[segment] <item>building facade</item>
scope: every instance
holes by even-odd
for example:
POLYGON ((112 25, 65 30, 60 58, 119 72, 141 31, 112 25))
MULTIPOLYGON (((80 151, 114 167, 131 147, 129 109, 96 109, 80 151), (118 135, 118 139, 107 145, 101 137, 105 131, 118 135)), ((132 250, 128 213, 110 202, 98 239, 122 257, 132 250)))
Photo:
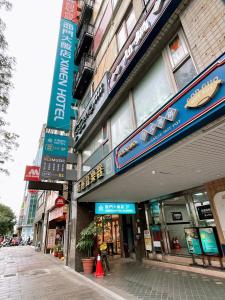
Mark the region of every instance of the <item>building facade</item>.
POLYGON ((154 0, 144 1, 129 0, 125 1, 115 0, 93 1, 80 1, 80 14, 77 33, 79 41, 75 55, 75 61, 78 66, 78 71, 74 79, 73 95, 79 104, 78 109, 78 118, 75 130, 75 143, 74 148, 78 156, 77 174, 79 179, 74 184, 71 211, 70 246, 68 264, 79 271, 80 265, 80 255, 75 246, 81 230, 98 214, 96 207, 101 204, 102 219, 107 216, 110 229, 105 231, 98 242, 106 241, 111 245, 113 253, 139 260, 161 258, 168 260, 175 256, 190 259, 192 254, 216 252, 221 256, 225 250, 225 226, 223 221, 225 190, 224 143, 225 109, 224 67, 225 63, 225 28, 223 21, 225 14, 224 1, 184 0, 154 0), (211 234, 217 243, 211 248, 204 244, 203 237, 211 234), (135 204, 135 212, 126 211, 130 204, 135 204), (193 246, 201 237, 201 246, 193 246))

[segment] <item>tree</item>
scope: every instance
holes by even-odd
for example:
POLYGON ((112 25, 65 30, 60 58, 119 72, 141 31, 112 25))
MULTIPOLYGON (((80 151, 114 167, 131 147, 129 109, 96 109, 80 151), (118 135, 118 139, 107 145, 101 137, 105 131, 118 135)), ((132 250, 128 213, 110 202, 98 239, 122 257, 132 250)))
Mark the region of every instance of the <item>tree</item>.
POLYGON ((12 234, 13 232, 13 228, 16 223, 16 217, 11 208, 5 205, 0 203, 0 235, 5 236, 3 235, 12 234))
MULTIPOLYGON (((12 160, 12 156, 11 154, 12 150, 18 147, 17 139, 18 135, 14 133, 8 131, 8 127, 9 123, 5 120, 5 116, 7 113, 7 109, 10 103, 9 99, 10 95, 10 91, 13 86, 12 81, 12 75, 14 70, 15 62, 15 58, 10 56, 7 54, 8 44, 5 37, 4 32, 6 25, 0 17, 0 173, 9 174, 8 170, 3 166, 6 162, 12 160)), ((0 0, 0 9, 5 8, 6 10, 10 10, 12 6, 10 2, 6 0, 0 0)))

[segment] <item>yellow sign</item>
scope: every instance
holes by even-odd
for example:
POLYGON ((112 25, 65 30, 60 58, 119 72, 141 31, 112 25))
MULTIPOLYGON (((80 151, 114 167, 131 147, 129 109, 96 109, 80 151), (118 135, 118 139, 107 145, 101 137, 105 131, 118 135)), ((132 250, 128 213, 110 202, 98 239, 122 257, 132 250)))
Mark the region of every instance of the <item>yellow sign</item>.
POLYGON ((214 79, 210 81, 205 84, 203 84, 201 89, 197 89, 194 94, 192 94, 190 98, 188 98, 185 108, 195 108, 200 107, 209 102, 215 95, 219 88, 219 86, 224 82, 217 77, 214 78, 214 79))
POLYGON ((100 179, 104 177, 104 168, 103 164, 100 164, 88 174, 80 181, 77 184, 77 192, 80 193, 92 184, 96 182, 100 179))
POLYGON ((130 145, 128 145, 125 149, 120 152, 119 152, 118 156, 121 157, 122 157, 138 145, 138 142, 134 141, 132 141, 130 145))

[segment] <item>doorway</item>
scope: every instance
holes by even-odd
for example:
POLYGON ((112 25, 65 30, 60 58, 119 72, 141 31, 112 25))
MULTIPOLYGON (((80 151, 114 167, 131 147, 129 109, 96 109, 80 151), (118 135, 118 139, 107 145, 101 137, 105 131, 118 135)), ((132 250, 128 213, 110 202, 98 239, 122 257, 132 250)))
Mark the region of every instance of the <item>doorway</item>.
POLYGON ((179 255, 189 255, 184 233, 184 228, 191 226, 192 222, 189 205, 184 195, 170 199, 164 200, 162 203, 162 217, 165 225, 164 228, 164 248, 166 254, 179 255))

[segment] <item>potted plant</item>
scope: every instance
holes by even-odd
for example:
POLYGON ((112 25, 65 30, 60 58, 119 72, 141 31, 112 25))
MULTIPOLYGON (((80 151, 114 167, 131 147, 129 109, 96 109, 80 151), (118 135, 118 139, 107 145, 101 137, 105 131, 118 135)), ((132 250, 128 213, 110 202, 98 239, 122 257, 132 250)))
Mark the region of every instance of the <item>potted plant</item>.
POLYGON ((58 245, 58 257, 60 260, 63 256, 63 250, 61 245, 58 245))
POLYGON ((53 252, 55 257, 58 257, 58 245, 55 245, 53 248, 53 252))
POLYGON ((97 234, 99 234, 102 230, 102 226, 98 226, 98 222, 96 217, 90 224, 81 231, 80 236, 80 237, 76 246, 76 247, 79 251, 83 253, 84 257, 82 260, 84 274, 89 274, 93 272, 94 261, 95 257, 92 257, 92 253, 93 247, 96 241, 97 234))

